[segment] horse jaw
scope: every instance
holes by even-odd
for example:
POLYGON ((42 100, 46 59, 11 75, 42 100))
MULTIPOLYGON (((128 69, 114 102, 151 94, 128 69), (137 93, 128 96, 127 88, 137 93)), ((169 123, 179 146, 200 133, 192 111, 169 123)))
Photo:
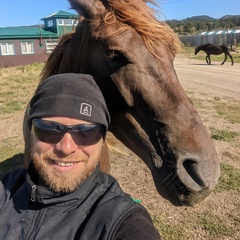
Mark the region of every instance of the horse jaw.
MULTIPOLYGON (((110 130, 122 143, 131 150, 144 161, 152 173, 153 179, 157 190, 161 196, 170 201, 173 205, 180 206, 193 206, 201 202, 208 197, 214 188, 218 180, 220 173, 219 159, 210 139, 206 139, 203 144, 199 142, 199 150, 193 151, 186 148, 184 142, 180 145, 174 142, 170 144, 167 140, 170 136, 164 135, 156 137, 149 133, 147 129, 143 129, 135 117, 130 113, 122 115, 120 114, 113 116, 113 122, 117 119, 122 119, 122 125, 125 128, 114 127, 115 124, 111 125, 110 130), (205 152, 204 149, 212 149, 205 152), (128 135, 123 134, 128 131, 128 135)), ((179 140, 175 140, 180 142, 181 140, 179 135, 179 140)))

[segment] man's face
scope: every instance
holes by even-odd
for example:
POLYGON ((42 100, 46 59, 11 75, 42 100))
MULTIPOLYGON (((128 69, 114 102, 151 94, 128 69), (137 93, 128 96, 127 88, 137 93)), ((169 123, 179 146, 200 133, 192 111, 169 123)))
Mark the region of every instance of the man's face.
MULTIPOLYGON (((102 137, 100 141, 92 145, 84 146, 76 144, 69 132, 66 132, 60 141, 56 143, 50 143, 44 142, 39 140, 32 131, 32 146, 31 153, 34 165, 46 185, 56 192, 71 192, 75 190, 89 176, 99 163, 103 142, 102 137)), ((43 118, 43 120, 47 120, 55 122, 66 125, 88 124, 88 122, 77 119, 70 118, 64 117, 49 117, 47 118, 43 118)))

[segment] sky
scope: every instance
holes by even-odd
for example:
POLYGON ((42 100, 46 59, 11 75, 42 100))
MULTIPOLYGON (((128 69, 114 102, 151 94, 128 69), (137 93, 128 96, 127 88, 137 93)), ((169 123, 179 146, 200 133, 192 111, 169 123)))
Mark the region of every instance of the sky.
MULTIPOLYGON (((17 26, 26 26, 39 24, 44 22, 40 20, 47 16, 60 10, 69 12, 76 13, 75 10, 70 9, 70 3, 66 0, 42 0, 38 1, 32 0, 25 0, 21 1, 17 0, 12 0, 9 2, 6 0, 1 0, 0 17, 0 27, 17 26)), ((175 19, 179 20, 194 16, 205 15, 215 18, 219 18, 226 15, 240 15, 240 1, 238 0, 193 0, 154 0, 160 5, 162 14, 160 18, 162 20, 171 20, 175 19)))

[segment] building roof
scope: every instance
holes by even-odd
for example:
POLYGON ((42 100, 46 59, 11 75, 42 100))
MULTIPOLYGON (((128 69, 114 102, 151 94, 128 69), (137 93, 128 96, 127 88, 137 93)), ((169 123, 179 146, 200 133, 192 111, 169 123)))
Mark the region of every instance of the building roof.
POLYGON ((77 14, 75 14, 63 11, 59 10, 61 11, 58 11, 43 18, 40 20, 46 20, 52 18, 67 19, 78 19, 79 17, 79 15, 77 14))
POLYGON ((56 33, 48 31, 46 31, 39 26, 35 27, 27 26, 23 27, 12 27, 0 28, 0 39, 14 39, 39 38, 40 36, 43 38, 57 38, 59 37, 56 33))
MULTIPOLYGON (((23 26, 19 27, 10 27, 0 28, 0 39, 30 39, 42 37, 43 38, 59 38, 58 34, 51 31, 47 31, 42 28, 43 27, 37 26, 23 26)), ((78 16, 79 15, 59 10, 61 11, 56 12, 41 19, 41 20, 56 19, 78 19, 78 16)))
POLYGON ((207 32, 202 32, 201 35, 212 35, 215 34, 213 35, 220 34, 227 34, 240 33, 240 30, 221 30, 217 31, 213 31, 207 32))

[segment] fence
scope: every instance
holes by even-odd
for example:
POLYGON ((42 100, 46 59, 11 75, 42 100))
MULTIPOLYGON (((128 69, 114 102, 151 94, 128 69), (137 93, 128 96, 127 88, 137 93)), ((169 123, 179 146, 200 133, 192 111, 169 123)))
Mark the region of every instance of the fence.
POLYGON ((236 45, 240 44, 240 33, 231 33, 227 34, 216 34, 198 35, 180 36, 180 41, 186 46, 194 46, 192 47, 199 45, 209 43, 216 44, 214 45, 229 44, 236 45))

